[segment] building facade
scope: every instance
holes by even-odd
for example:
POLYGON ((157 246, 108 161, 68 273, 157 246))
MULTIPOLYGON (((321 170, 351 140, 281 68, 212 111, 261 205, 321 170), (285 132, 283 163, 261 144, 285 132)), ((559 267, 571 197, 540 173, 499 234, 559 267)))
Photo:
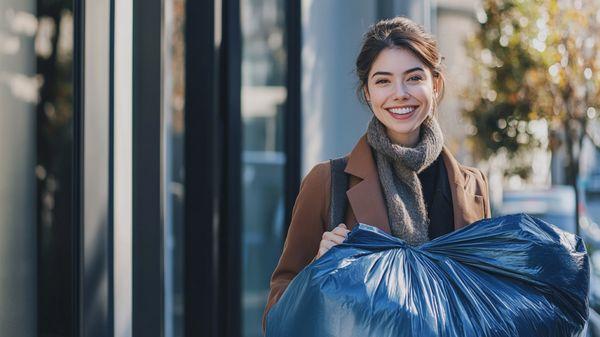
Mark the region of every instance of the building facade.
POLYGON ((0 80, 0 125, 3 137, 0 147, 5 160, 0 162, 0 238, 4 263, 0 270, 0 298, 9 305, 0 310, 0 336, 96 336, 100 337, 203 336, 260 337, 261 317, 269 289, 269 279, 279 257, 301 178, 315 163, 347 154, 365 131, 371 113, 358 102, 353 68, 363 32, 377 20, 398 15, 409 16, 437 35, 448 66, 449 91, 443 107, 442 122, 450 146, 462 160, 468 155, 460 146, 463 135, 456 118, 461 107, 452 89, 460 83, 463 56, 460 40, 474 25, 470 2, 457 5, 449 1, 349 0, 213 0, 198 2, 182 0, 0 1, 0 80))

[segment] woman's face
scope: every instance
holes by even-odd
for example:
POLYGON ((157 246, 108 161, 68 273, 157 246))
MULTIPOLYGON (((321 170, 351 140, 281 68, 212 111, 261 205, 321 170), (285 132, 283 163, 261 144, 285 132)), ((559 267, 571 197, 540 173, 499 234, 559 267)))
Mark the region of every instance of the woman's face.
POLYGON ((368 76, 368 81, 365 90, 365 94, 376 117, 385 127, 389 138, 394 143, 412 147, 418 143, 420 126, 427 116, 431 113, 435 98, 434 87, 434 80, 430 70, 411 52, 405 49, 393 48, 387 48, 380 52, 372 66, 368 76))

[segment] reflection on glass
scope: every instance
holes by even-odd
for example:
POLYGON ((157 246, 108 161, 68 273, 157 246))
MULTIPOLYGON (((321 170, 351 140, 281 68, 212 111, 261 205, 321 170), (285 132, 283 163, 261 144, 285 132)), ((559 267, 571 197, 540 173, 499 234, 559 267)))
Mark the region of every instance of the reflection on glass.
POLYGON ((262 336, 261 319, 269 289, 269 278, 277 262, 281 248, 284 226, 284 169, 286 160, 283 148, 283 125, 284 107, 287 95, 285 84, 286 58, 284 0, 241 0, 241 22, 243 39, 242 68, 242 90, 241 94, 243 130, 243 159, 242 186, 243 191, 242 240, 242 328, 243 336, 248 337, 262 336))
POLYGON ((183 160, 184 132, 184 47, 185 0, 169 0, 164 2, 165 28, 165 42, 166 48, 164 56, 163 90, 164 142, 165 151, 164 164, 164 185, 165 225, 164 242, 165 288, 165 337, 179 337, 183 335, 183 200, 184 164, 183 160))
POLYGON ((7 303, 0 308, 0 336, 33 336, 36 332, 36 312, 37 308, 36 289, 36 213, 31 211, 36 199, 35 165, 36 161, 36 123, 35 108, 38 97, 33 41, 37 20, 32 13, 36 2, 25 2, 20 5, 15 1, 2 1, 0 7, 0 74, 0 101, 2 105, 0 112, 0 132, 2 139, 0 147, 0 255, 4 261, 0 266, 0 303, 7 303), (28 24, 35 27, 18 28, 25 17, 34 19, 28 24))
POLYGON ((70 269, 73 255, 72 246, 72 152, 73 84, 72 80, 73 28, 71 1, 0 0, 0 100, 0 133, 3 137, 0 146, 0 256, 4 262, 0 265, 0 303, 4 304, 0 309, 0 336, 71 336, 73 276, 70 269))

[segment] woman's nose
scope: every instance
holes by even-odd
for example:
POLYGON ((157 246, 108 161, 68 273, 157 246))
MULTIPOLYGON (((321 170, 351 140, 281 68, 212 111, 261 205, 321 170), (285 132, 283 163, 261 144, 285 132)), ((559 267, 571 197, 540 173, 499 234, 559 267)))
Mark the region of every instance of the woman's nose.
POLYGON ((405 99, 409 97, 409 94, 407 89, 404 83, 399 82, 401 83, 396 83, 394 87, 394 96, 399 99, 405 99))

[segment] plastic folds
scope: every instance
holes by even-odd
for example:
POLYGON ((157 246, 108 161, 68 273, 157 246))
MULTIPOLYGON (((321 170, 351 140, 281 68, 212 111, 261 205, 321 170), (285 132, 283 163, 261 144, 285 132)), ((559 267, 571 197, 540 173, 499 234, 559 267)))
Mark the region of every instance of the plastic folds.
POLYGON ((344 243, 334 247, 319 259, 302 270, 290 284, 276 305, 267 314, 266 337, 382 337, 445 336, 450 337, 527 336, 562 337, 583 336, 588 314, 589 263, 584 244, 580 238, 525 214, 516 214, 490 219, 485 219, 416 247, 410 247, 405 242, 371 226, 360 224, 353 229, 344 243))

